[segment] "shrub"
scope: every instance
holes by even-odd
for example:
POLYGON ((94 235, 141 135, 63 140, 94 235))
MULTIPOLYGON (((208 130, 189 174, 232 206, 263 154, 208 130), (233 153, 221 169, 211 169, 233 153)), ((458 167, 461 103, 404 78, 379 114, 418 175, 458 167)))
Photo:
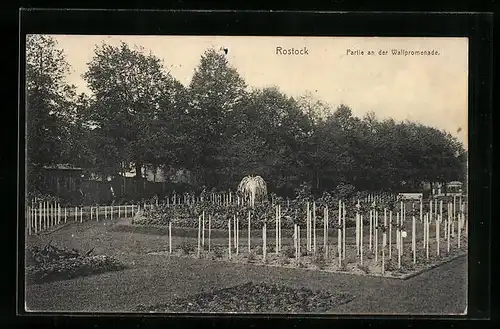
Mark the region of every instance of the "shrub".
POLYGON ((388 271, 393 272, 397 270, 397 262, 391 259, 390 259, 385 262, 385 271, 388 271))
POLYGON ((353 185, 344 183, 345 182, 341 182, 337 187, 336 186, 335 193, 339 198, 344 199, 348 198, 349 197, 355 193, 356 189, 353 185))
POLYGON ((249 263, 255 260, 255 254, 252 252, 250 252, 247 257, 247 262, 249 263))
POLYGON ((222 248, 213 248, 213 253, 216 258, 222 258, 224 252, 222 248))
POLYGON ((412 260, 404 264, 402 264, 401 268, 401 272, 406 273, 413 271, 414 271, 416 266, 415 265, 412 260))
POLYGON ((54 247, 50 243, 43 248, 35 247, 28 250, 26 265, 26 280, 30 283, 39 283, 70 279, 78 277, 125 269, 127 267, 115 258, 102 255, 91 255, 93 248, 84 254, 80 254, 78 250, 73 249, 71 250, 54 247))
POLYGON ((212 260, 213 260, 217 259, 217 257, 214 251, 211 251, 207 253, 205 258, 212 260))
POLYGON ((283 266, 289 264, 290 262, 289 257, 285 254, 281 254, 278 260, 279 265, 283 266))
POLYGON ((262 246, 258 246, 253 250, 255 250, 255 254, 258 255, 262 255, 263 253, 263 251, 262 246))
POLYGON ((369 274, 370 272, 370 270, 368 266, 364 265, 358 265, 358 268, 364 272, 365 274, 369 274))
POLYGON ((288 246, 284 248, 282 253, 285 257, 290 258, 294 258, 295 256, 295 249, 292 247, 288 246))
POLYGON ((187 255, 193 252, 197 249, 197 248, 198 247, 193 244, 186 241, 184 241, 179 245, 179 249, 182 250, 183 253, 187 255))
POLYGON ((346 255, 345 259, 342 260, 343 263, 346 263, 346 265, 351 263, 355 263, 359 260, 357 260, 357 255, 353 253, 346 253, 346 255))
POLYGON ((318 253, 314 256, 313 263, 318 269, 322 269, 326 266, 325 261, 322 253, 318 253))

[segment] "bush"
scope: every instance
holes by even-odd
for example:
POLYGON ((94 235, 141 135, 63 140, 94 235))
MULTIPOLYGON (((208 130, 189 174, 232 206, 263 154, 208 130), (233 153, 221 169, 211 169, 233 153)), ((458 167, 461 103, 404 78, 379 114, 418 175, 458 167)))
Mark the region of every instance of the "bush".
POLYGON ((391 259, 387 260, 386 259, 385 266, 385 271, 388 271, 393 272, 397 270, 397 262, 391 259))
POLYGON ((292 247, 288 246, 284 248, 282 252, 283 255, 288 258, 295 258, 295 249, 292 247))
POLYGON ((215 257, 218 258, 223 258, 224 250, 221 248, 213 248, 212 251, 215 257))
POLYGON ((184 241, 179 245, 179 249, 183 251, 183 253, 187 255, 197 250, 197 246, 196 246, 193 244, 186 241, 184 241))
POLYGON ((324 268, 326 264, 325 263, 324 257, 322 253, 318 253, 314 256, 313 263, 318 269, 322 269, 324 268))
POLYGON ((353 185, 344 183, 345 182, 342 182, 336 187, 335 192, 335 193, 339 198, 344 199, 348 198, 354 194, 356 190, 356 189, 353 185))
POLYGON ((364 265, 358 265, 358 268, 364 272, 365 274, 369 274, 370 272, 370 270, 368 266, 364 265))
POLYGON ((212 260, 216 260, 217 258, 217 257, 214 251, 212 249, 211 251, 207 253, 205 258, 212 260))
POLYGON ((28 252, 26 263, 26 279, 28 283, 41 283, 69 279, 112 271, 124 270, 126 266, 114 258, 103 255, 90 255, 93 249, 83 255, 74 249, 70 250, 58 248, 49 244, 42 249, 35 247, 31 248, 28 252))
POLYGON ((281 255, 280 256, 278 260, 279 265, 283 266, 289 264, 290 262, 289 257, 287 255, 283 254, 281 255))
POLYGON ((407 273, 411 272, 415 270, 415 263, 414 265, 413 261, 409 261, 404 264, 401 265, 401 269, 399 269, 399 272, 402 273, 407 273))
POLYGON ((357 256, 356 254, 352 253, 346 253, 346 258, 341 261, 347 264, 345 265, 352 263, 356 263, 358 261, 357 256))
POLYGON ((248 254, 247 258, 247 262, 249 263, 254 261, 255 259, 255 254, 252 252, 248 254))

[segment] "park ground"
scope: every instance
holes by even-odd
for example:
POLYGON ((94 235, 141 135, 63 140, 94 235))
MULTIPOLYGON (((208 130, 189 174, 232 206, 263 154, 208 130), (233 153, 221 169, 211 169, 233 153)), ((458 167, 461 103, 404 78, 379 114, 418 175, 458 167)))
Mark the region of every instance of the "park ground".
MULTIPOLYGON (((348 303, 336 306, 330 313, 345 314, 462 314, 466 307, 467 281, 467 258, 462 257, 406 280, 304 270, 242 264, 232 264, 204 259, 183 258, 147 254, 151 251, 168 250, 168 237, 154 232, 132 232, 123 228, 128 222, 122 219, 113 221, 73 223, 51 233, 28 237, 27 245, 43 245, 51 241, 56 246, 86 251, 95 248, 93 253, 114 256, 129 266, 126 270, 42 284, 31 284, 26 286, 26 306, 28 311, 57 312, 133 312, 138 305, 149 305, 242 284, 250 281, 276 283, 298 288, 302 287, 339 293, 347 293, 355 297, 348 303)), ((196 239, 189 234, 178 234, 184 237, 174 237, 174 245, 183 242, 196 243, 196 239)), ((227 240, 216 236, 213 240, 213 245, 222 244, 227 240)))

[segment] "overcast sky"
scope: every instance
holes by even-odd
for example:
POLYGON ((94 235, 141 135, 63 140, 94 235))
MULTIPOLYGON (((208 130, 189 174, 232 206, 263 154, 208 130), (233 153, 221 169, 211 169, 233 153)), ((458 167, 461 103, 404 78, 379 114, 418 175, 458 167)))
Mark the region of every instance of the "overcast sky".
POLYGON ((72 70, 67 82, 75 84, 80 92, 89 92, 81 76, 86 70, 86 65, 92 59, 95 46, 103 42, 116 45, 123 41, 132 46, 142 46, 164 61, 164 67, 184 85, 188 85, 203 52, 210 47, 217 49, 228 48, 228 62, 234 66, 250 87, 278 86, 281 91, 291 96, 300 96, 310 91, 315 97, 336 107, 343 103, 351 107, 355 116, 362 116, 369 111, 374 111, 378 118, 391 117, 398 121, 407 119, 445 130, 457 136, 467 149, 468 65, 468 40, 464 38, 403 38, 303 37, 156 36, 96 36, 54 35, 59 47, 64 50, 72 70), (440 54, 435 56, 396 56, 391 54, 391 49, 422 50, 436 50, 440 54), (306 47, 309 55, 294 56, 277 54, 276 47, 302 49, 306 47), (347 49, 363 51, 365 55, 347 55, 347 49), (379 50, 388 50, 388 55, 378 55, 379 50), (368 50, 373 50, 376 55, 367 55, 368 50))

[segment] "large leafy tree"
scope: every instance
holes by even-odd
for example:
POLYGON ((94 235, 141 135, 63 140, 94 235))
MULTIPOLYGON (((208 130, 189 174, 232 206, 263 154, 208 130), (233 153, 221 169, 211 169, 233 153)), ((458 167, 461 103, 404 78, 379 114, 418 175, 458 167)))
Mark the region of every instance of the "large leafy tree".
POLYGON ((356 179, 356 173, 353 169, 354 158, 359 150, 359 146, 356 146, 357 136, 352 134, 360 131, 355 129, 356 121, 352 115, 352 111, 347 105, 341 105, 332 113, 323 120, 318 122, 316 126, 315 132, 311 139, 309 163, 310 172, 314 173, 313 184, 316 188, 327 188, 332 189, 342 182, 351 182, 356 179))
POLYGON ((46 165, 70 161, 65 152, 67 146, 66 142, 72 131, 67 127, 72 118, 71 104, 75 96, 74 87, 67 84, 65 80, 69 67, 63 51, 57 47, 57 43, 52 37, 44 35, 26 35, 26 111, 27 133, 27 149, 28 177, 34 187, 37 183, 37 168, 46 165))
POLYGON ((232 133, 231 138, 226 141, 226 147, 223 153, 225 163, 230 165, 224 174, 228 177, 240 178, 245 175, 259 175, 265 178, 270 189, 285 190, 291 190, 304 179, 304 158, 302 154, 312 130, 312 123, 296 101, 282 93, 275 86, 252 91, 240 108, 232 112, 229 120, 232 133))
POLYGON ((88 65, 88 69, 83 76, 93 94, 92 103, 88 112, 87 120, 93 127, 94 142, 98 155, 96 160, 102 159, 98 165, 112 172, 124 170, 131 163, 135 164, 136 174, 139 178, 144 164, 158 165, 175 161, 173 134, 174 123, 182 109, 183 86, 165 71, 161 60, 142 48, 131 48, 126 42, 118 46, 103 44, 97 46, 92 60, 88 65))
POLYGON ((189 115, 191 127, 192 146, 195 150, 196 155, 194 168, 202 182, 208 186, 217 186, 223 184, 221 169, 226 166, 220 157, 226 147, 225 143, 231 138, 234 130, 229 125, 229 115, 242 104, 246 95, 246 83, 236 70, 230 65, 225 54, 209 48, 202 56, 189 87, 189 96, 190 100, 189 115))

